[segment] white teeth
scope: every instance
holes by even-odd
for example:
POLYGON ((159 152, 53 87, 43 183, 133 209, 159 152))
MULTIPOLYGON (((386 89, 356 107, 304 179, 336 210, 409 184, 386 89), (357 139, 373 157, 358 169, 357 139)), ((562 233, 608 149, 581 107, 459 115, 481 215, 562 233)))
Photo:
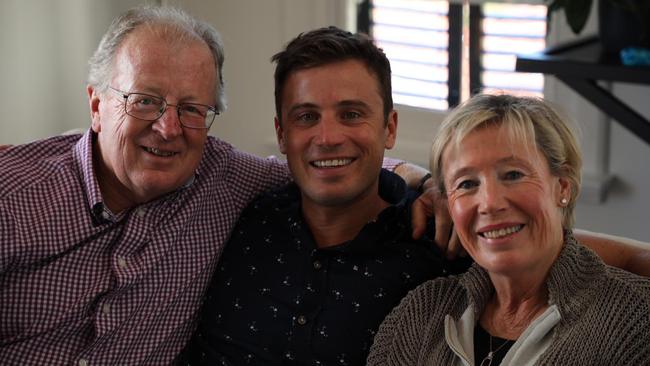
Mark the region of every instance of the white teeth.
POLYGON ((483 236, 487 238, 493 239, 503 237, 519 231, 523 228, 523 225, 518 225, 513 227, 498 229, 499 230, 488 231, 481 234, 483 236))
POLYGON ((148 152, 158 156, 167 157, 171 156, 175 154, 174 152, 164 151, 151 147, 145 147, 145 150, 148 152))
POLYGON ((351 163, 353 159, 332 159, 330 160, 326 160, 314 161, 313 164, 317 167, 335 167, 347 165, 351 163))

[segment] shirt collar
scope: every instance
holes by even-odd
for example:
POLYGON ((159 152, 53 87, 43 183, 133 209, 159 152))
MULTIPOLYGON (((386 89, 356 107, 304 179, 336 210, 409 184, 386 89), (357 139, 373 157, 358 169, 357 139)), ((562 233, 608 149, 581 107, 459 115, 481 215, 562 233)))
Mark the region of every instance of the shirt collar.
POLYGON ((95 222, 102 222, 106 220, 104 212, 104 207, 102 198, 95 172, 93 161, 93 142, 97 135, 89 128, 86 132, 76 144, 74 150, 74 160, 79 171, 86 196, 89 211, 95 220, 95 222))
MULTIPOLYGON (((94 161, 94 155, 93 146, 96 142, 97 134, 89 128, 79 141, 76 144, 74 150, 74 159, 81 176, 88 204, 88 208, 96 223, 102 223, 107 221, 114 222, 118 221, 123 215, 117 215, 113 213, 105 206, 98 183, 94 161)), ((192 186, 196 178, 197 172, 182 186, 178 190, 182 190, 192 186)))
MULTIPOLYGON (((332 251, 359 252, 373 251, 376 245, 402 240, 410 240, 411 231, 410 218, 410 205, 416 196, 408 194, 405 182, 397 175, 387 170, 382 169, 379 176, 379 196, 391 205, 381 211, 375 220, 366 224, 355 238, 345 243, 319 250, 332 251)), ((279 203, 279 207, 287 207, 287 211, 277 213, 287 215, 301 225, 291 226, 292 232, 303 240, 313 241, 308 226, 304 221, 301 208, 301 192, 295 183, 290 183, 280 196, 284 204, 279 203)))

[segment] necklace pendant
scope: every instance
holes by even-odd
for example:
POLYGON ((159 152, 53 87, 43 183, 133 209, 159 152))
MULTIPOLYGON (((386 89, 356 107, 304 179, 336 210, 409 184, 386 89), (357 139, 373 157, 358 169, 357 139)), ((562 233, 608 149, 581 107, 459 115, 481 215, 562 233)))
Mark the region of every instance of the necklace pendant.
POLYGON ((494 353, 491 351, 490 351, 485 358, 481 361, 480 366, 491 366, 492 361, 494 353))

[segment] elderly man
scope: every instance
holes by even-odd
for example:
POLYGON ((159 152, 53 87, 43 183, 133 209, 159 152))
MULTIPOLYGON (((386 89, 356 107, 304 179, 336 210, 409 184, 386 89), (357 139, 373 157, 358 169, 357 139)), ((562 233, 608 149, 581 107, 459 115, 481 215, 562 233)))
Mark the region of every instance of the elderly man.
POLYGON ((82 136, 61 136, 14 147, 0 153, 0 359, 3 364, 105 364, 124 365, 169 363, 185 344, 202 294, 225 241, 242 208, 256 194, 287 181, 286 167, 277 161, 260 159, 234 150, 229 144, 207 136, 208 129, 223 106, 222 45, 215 30, 179 11, 165 8, 141 8, 126 13, 112 24, 91 60, 88 93, 93 128, 82 136))

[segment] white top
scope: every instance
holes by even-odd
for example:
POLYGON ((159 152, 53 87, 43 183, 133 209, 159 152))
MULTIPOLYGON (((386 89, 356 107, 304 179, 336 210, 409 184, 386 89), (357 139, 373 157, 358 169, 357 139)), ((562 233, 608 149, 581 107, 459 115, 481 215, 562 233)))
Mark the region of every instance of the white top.
MULTIPOLYGON (((551 343, 552 334, 551 330, 555 327, 560 320, 560 314, 556 305, 550 305, 545 312, 536 318, 526 329, 508 351, 500 365, 530 365, 534 364, 551 343)), ((464 312, 462 316, 456 321, 448 314, 445 318, 445 339, 448 346, 458 356, 456 366, 474 366, 474 328, 476 324, 474 306, 470 305, 464 312)))

